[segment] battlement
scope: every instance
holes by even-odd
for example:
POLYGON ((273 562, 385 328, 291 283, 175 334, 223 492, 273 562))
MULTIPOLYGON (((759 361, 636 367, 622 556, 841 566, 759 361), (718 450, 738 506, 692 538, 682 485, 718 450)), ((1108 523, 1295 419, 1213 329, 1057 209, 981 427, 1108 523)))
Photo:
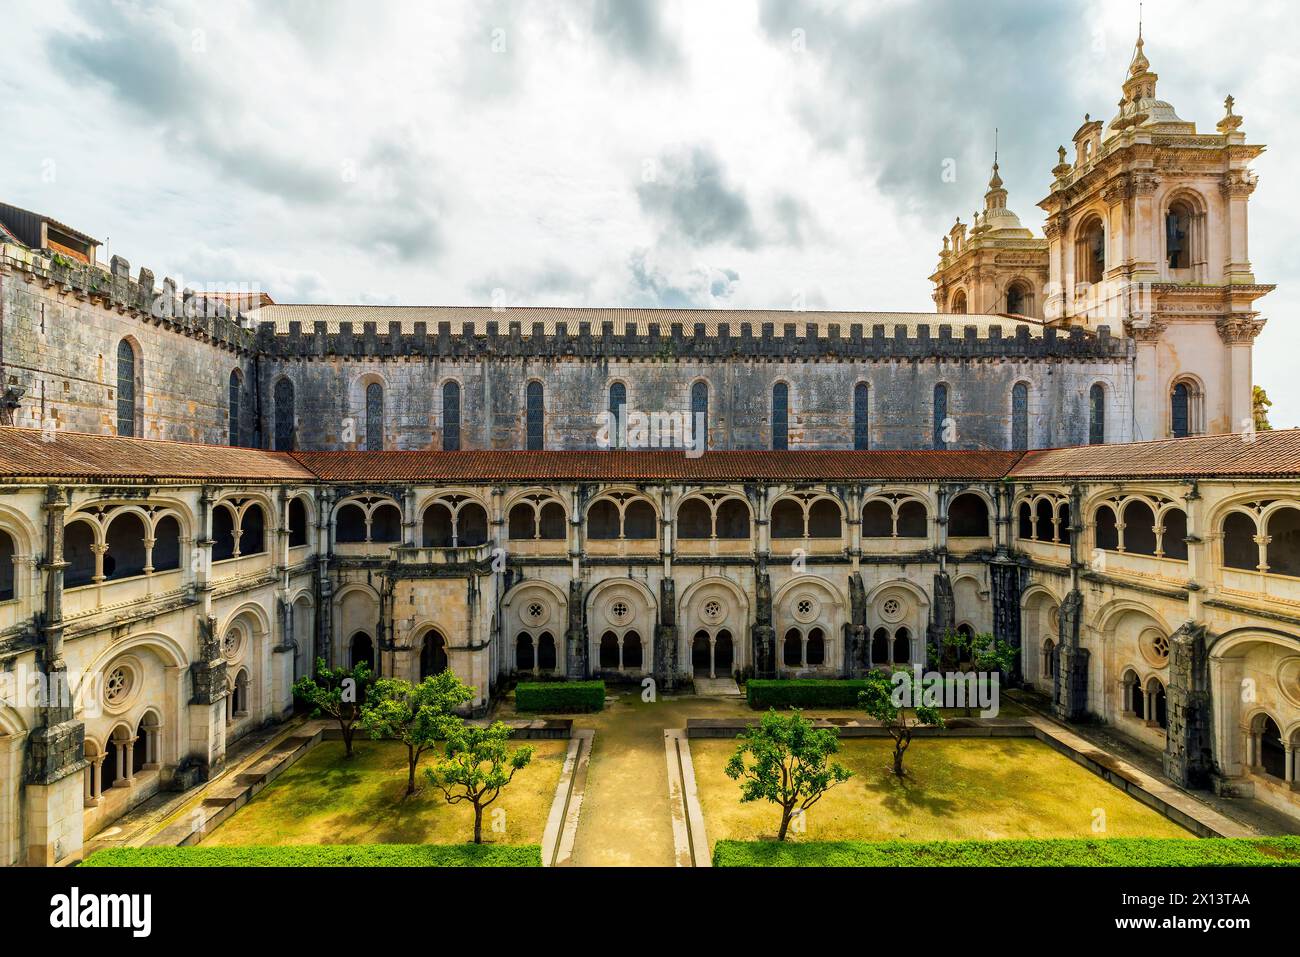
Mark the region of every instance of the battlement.
POLYGON ((921 359, 1033 358, 1120 359, 1134 355, 1131 341, 1111 336, 1109 326, 1100 326, 1094 335, 1076 326, 1063 335, 1060 330, 1009 321, 1015 330, 1008 336, 996 323, 983 330, 973 324, 958 328, 949 323, 902 325, 872 324, 868 335, 861 324, 850 326, 847 336, 840 324, 784 323, 778 335, 775 323, 739 323, 734 333, 730 322, 718 322, 712 332, 701 322, 687 330, 682 323, 648 323, 645 328, 628 321, 620 333, 609 320, 594 329, 592 322, 580 321, 571 333, 567 322, 535 323, 526 333, 521 321, 487 321, 481 333, 474 322, 461 322, 453 333, 452 322, 439 322, 434 330, 417 321, 408 331, 396 320, 382 333, 375 322, 363 322, 358 332, 351 322, 340 322, 333 332, 325 321, 314 322, 310 333, 294 320, 283 333, 275 321, 258 323, 255 348, 263 355, 282 358, 366 357, 383 358, 418 357, 440 358, 545 357, 668 359, 681 358, 874 358, 921 359))
POLYGON ((30 281, 41 282, 46 288, 59 287, 61 292, 101 303, 105 309, 132 314, 167 327, 180 334, 212 342, 244 354, 254 348, 254 332, 240 321, 241 314, 232 310, 222 301, 191 289, 177 290, 175 281, 168 277, 163 279, 161 288, 155 288, 153 271, 141 267, 135 279, 130 278, 130 262, 119 256, 113 256, 108 269, 56 255, 52 256, 6 243, 0 245, 0 267, 20 273, 30 281))

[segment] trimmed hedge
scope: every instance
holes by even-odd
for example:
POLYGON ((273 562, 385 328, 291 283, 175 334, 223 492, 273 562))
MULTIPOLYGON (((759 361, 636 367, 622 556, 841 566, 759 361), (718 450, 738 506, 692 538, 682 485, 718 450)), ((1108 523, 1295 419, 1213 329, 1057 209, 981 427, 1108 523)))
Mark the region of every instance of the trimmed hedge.
POLYGON ((606 692, 604 681, 590 681, 562 682, 520 682, 515 689, 516 708, 520 711, 556 713, 565 712, 598 712, 603 710, 606 692))
POLYGON ((460 844, 456 845, 377 845, 328 845, 129 847, 105 849, 93 854, 80 865, 87 867, 542 867, 541 850, 537 845, 460 844))
POLYGON ((746 696, 749 707, 756 709, 799 707, 854 708, 858 707, 858 694, 867 689, 867 682, 859 679, 846 680, 828 679, 751 679, 746 685, 746 696))
POLYGON ((1300 836, 1264 838, 1213 838, 1209 839, 1141 838, 938 841, 830 842, 718 841, 713 852, 714 867, 1110 867, 1300 866, 1300 836))

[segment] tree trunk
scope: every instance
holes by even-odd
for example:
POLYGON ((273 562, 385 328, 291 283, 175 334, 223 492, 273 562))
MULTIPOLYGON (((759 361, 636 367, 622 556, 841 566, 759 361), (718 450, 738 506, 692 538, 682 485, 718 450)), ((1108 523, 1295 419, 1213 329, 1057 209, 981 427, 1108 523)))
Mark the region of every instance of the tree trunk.
POLYGON ((482 835, 481 837, 483 807, 476 804, 475 809, 474 838, 474 844, 482 844, 482 835))
POLYGON ((345 744, 345 758, 351 758, 353 755, 353 742, 355 726, 348 722, 340 722, 343 740, 345 744))
POLYGON ((792 809, 783 807, 782 818, 777 838, 779 842, 786 839, 789 822, 792 814, 792 809))
POLYGON ((893 762, 893 773, 899 777, 904 777, 904 768, 903 764, 904 748, 896 746, 894 751, 893 762))
POLYGON ((408 761, 408 779, 407 796, 414 794, 416 790, 416 769, 418 758, 413 752, 409 752, 408 761))

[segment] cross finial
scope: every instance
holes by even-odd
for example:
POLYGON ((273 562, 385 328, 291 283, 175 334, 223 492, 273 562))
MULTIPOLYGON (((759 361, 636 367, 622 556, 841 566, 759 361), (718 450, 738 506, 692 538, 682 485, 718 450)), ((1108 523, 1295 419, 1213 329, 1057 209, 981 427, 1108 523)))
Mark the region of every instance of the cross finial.
POLYGON ((1228 95, 1225 99, 1225 110, 1228 115, 1232 115, 1235 99, 1232 95, 1228 95))

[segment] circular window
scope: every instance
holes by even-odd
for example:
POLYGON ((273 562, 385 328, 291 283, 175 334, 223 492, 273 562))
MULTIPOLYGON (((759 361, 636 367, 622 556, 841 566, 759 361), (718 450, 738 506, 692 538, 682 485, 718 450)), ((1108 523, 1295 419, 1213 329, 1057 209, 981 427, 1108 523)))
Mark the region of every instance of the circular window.
POLYGON ((527 604, 525 608, 525 617, 531 622, 536 624, 544 622, 548 616, 545 604, 539 601, 535 601, 527 604))
POLYGON ((880 604, 880 614, 886 621, 895 622, 903 618, 905 611, 904 603, 899 598, 893 597, 888 597, 880 604))
POLYGON ((1300 706, 1300 657, 1293 656, 1285 659, 1279 663, 1276 674, 1276 679, 1283 696, 1294 705, 1300 706))
POLYGON ((702 605, 702 616, 706 622, 713 624, 720 622, 724 616, 724 612, 722 604, 718 599, 709 599, 702 605))
POLYGON ((1149 629, 1142 634, 1140 641, 1140 648, 1143 655, 1148 661, 1157 666, 1162 666, 1167 663, 1170 649, 1169 638, 1164 633, 1154 629, 1149 629))
POLYGON ((221 651, 223 656, 228 659, 233 659, 237 657, 242 647, 242 635, 237 629, 231 628, 222 639, 221 644, 221 651))
POLYGON ((127 709, 135 699, 139 684, 137 672, 130 659, 126 659, 110 666, 103 674, 102 699, 106 710, 113 713, 119 713, 127 709))
POLYGON ((615 600, 609 607, 609 616, 612 621, 619 624, 627 622, 631 616, 631 609, 625 600, 615 600))
POLYGON ((793 609, 794 617, 801 622, 810 622, 816 618, 820 610, 820 606, 816 599, 810 596, 805 596, 797 599, 794 604, 793 609))

